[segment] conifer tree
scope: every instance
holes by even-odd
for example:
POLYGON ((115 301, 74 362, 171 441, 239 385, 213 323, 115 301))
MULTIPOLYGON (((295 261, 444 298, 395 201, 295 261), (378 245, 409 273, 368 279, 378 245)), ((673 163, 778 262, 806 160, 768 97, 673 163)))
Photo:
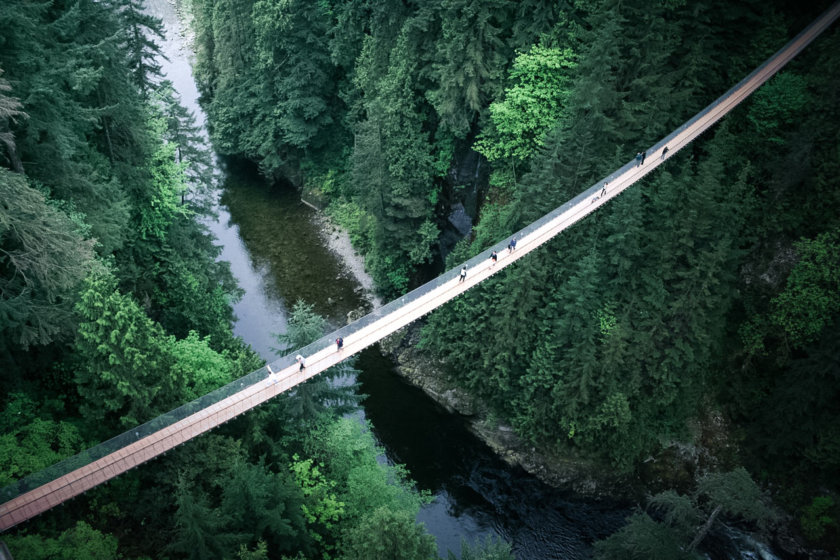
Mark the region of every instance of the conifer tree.
POLYGON ((22 106, 18 98, 6 94, 12 89, 8 81, 2 78, 3 71, 0 67, 0 142, 5 148, 5 156, 12 170, 18 173, 23 173, 23 167, 15 145, 14 134, 10 127, 19 119, 23 119, 27 118, 26 113, 22 111, 22 106))
POLYGON ((135 84, 144 98, 148 98, 161 76, 161 67, 157 60, 166 59, 155 39, 165 40, 165 36, 162 21, 146 12, 141 0, 111 0, 116 8, 120 18, 121 29, 123 33, 123 45, 127 52, 127 59, 135 84))
POLYGON ((501 80, 504 61, 507 57, 506 46, 501 36, 501 27, 506 18, 506 2, 494 0, 442 0, 440 9, 442 36, 437 42, 437 50, 433 70, 438 87, 428 93, 444 127, 457 137, 463 138, 469 131, 477 116, 487 105, 488 93, 495 94, 501 80))
POLYGON ((192 560, 201 560, 224 557, 233 548, 234 544, 245 537, 225 530, 230 520, 219 510, 211 508, 202 494, 194 494, 184 481, 180 479, 175 496, 175 502, 177 509, 175 516, 174 537, 166 551, 180 553, 192 560))
POLYGON ((285 552, 309 548, 308 536, 306 531, 302 507, 303 495, 289 475, 273 473, 261 464, 242 463, 232 470, 228 479, 218 481, 222 491, 220 510, 222 516, 229 518, 228 530, 240 536, 240 542, 246 540, 244 544, 255 545, 258 540, 265 540, 273 549, 285 552))
POLYGON ((200 126, 196 124, 195 115, 181 104, 179 97, 169 80, 164 80, 155 91, 153 97, 165 117, 166 127, 163 138, 176 146, 176 162, 184 165, 188 188, 182 195, 181 204, 189 202, 191 208, 200 213, 210 213, 209 191, 215 186, 216 178, 213 166, 213 156, 205 144, 206 140, 200 126))
POLYGON ((83 225, 66 214, 29 184, 25 176, 0 168, 0 330, 3 334, 2 338, 24 348, 34 345, 44 345, 56 340, 66 340, 73 336, 72 305, 76 298, 76 292, 85 276, 93 258, 93 241, 85 237, 83 225))
MULTIPOLYGON (((335 378, 353 375, 355 371, 345 360, 325 372, 297 386, 294 393, 285 397, 287 412, 300 423, 317 423, 328 413, 348 413, 356 408, 361 399, 357 393, 358 383, 347 385, 335 382, 335 378)), ((283 347, 277 350, 279 355, 288 355, 323 336, 326 330, 326 320, 314 312, 312 306, 297 300, 288 321, 287 333, 275 335, 283 347)))
POLYGON ((117 282, 112 273, 101 266, 92 271, 86 280, 80 301, 75 306, 81 319, 75 343, 76 365, 75 379, 78 391, 83 400, 81 411, 87 419, 104 422, 103 428, 133 427, 173 407, 182 400, 184 380, 175 378, 171 370, 174 359, 171 349, 172 342, 157 324, 150 320, 131 297, 121 294, 117 288, 117 282))

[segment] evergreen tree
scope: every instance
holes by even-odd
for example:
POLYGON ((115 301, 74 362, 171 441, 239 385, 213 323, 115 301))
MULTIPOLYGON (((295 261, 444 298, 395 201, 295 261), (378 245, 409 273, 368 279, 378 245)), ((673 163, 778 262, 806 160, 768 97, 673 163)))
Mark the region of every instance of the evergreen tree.
POLYGON ((105 427, 133 427, 171 408, 182 400, 184 380, 175 378, 171 373, 172 363, 171 340, 156 323, 152 322, 131 298, 119 292, 115 277, 104 266, 93 270, 86 279, 81 298, 76 307, 80 322, 75 348, 77 367, 75 377, 78 392, 83 399, 81 410, 86 418, 93 421, 105 421, 105 427))
POLYGON ((652 496, 648 507, 658 513, 656 520, 645 511, 638 511, 631 515, 626 526, 606 539, 595 542, 596 557, 600 560, 615 559, 679 559, 692 560, 702 558, 696 549, 721 514, 763 524, 770 519, 771 514, 761 501, 760 491, 747 472, 741 468, 730 472, 709 474, 699 481, 695 494, 689 497, 668 491, 652 496))
POLYGON ((246 538, 243 544, 254 545, 260 540, 267 542, 272 549, 285 552, 309 548, 302 506, 303 498, 301 491, 288 476, 273 473, 261 465, 244 463, 237 466, 230 474, 230 478, 218 481, 222 491, 220 508, 221 514, 230 518, 229 529, 246 538))
POLYGON ((380 508, 373 511, 357 526, 346 533, 341 543, 342 559, 367 558, 371 560, 431 560, 437 558, 437 554, 434 538, 425 531, 423 526, 416 524, 412 517, 402 512, 395 512, 385 508, 380 508))
POLYGON ((468 133, 478 114, 487 106, 488 90, 494 94, 499 87, 505 62, 508 57, 505 44, 501 37, 501 26, 506 18, 506 3, 498 0, 485 1, 477 0, 442 0, 439 9, 443 36, 437 40, 437 50, 433 71, 438 87, 431 90, 428 95, 440 118, 442 125, 455 136, 462 138, 468 133))
POLYGON ((164 80, 154 92, 153 99, 160 109, 166 121, 166 127, 163 139, 172 143, 176 146, 176 161, 184 166, 188 190, 182 193, 181 204, 189 202, 191 208, 202 215, 211 212, 210 192, 215 186, 217 178, 214 168, 213 155, 205 144, 205 139, 193 113, 184 107, 169 80, 164 80))
POLYGON ((3 71, 0 67, 0 144, 5 145, 5 156, 12 170, 19 173, 23 173, 23 167, 17 152, 11 125, 17 122, 18 119, 23 119, 27 118, 26 113, 21 110, 22 106, 18 98, 5 94, 12 89, 8 81, 2 78, 3 71))
POLYGON ((302 149, 322 147, 328 140, 327 132, 334 119, 335 108, 330 103, 335 96, 334 79, 326 38, 329 21, 322 4, 303 1, 279 2, 272 0, 261 0, 255 3, 252 15, 257 36, 257 49, 260 54, 256 70, 271 78, 263 87, 266 94, 273 100, 274 111, 269 116, 273 122, 269 131, 260 130, 276 141, 267 146, 261 164, 270 175, 275 168, 273 161, 289 147, 302 149))
POLYGON ((242 536, 226 532, 224 528, 229 521, 220 511, 211 509, 201 494, 193 495, 182 479, 178 484, 175 500, 177 511, 175 517, 175 525, 174 538, 167 548, 169 552, 179 553, 192 560, 205 560, 224 557, 242 536))
POLYGON ((145 12, 142 0, 111 0, 118 12, 123 36, 123 47, 127 52, 127 60, 136 86, 145 98, 149 96, 154 88, 157 80, 161 78, 161 67, 157 60, 166 59, 155 39, 165 39, 162 20, 145 12))
POLYGON ((0 472, 0 487, 5 487, 28 475, 42 470, 82 450, 84 445, 79 428, 71 422, 53 419, 61 410, 63 403, 59 401, 49 401, 43 404, 37 403, 28 394, 14 393, 10 394, 0 417, 0 472))
POLYGON ((73 335, 72 305, 76 298, 76 292, 89 267, 93 257, 93 241, 86 238, 78 216, 70 217, 29 184, 25 176, 0 168, 0 331, 3 339, 25 348, 31 345, 44 345, 56 340, 67 340, 73 335))
MULTIPOLYGON (((306 424, 319 422, 327 415, 348 413, 356 409, 363 396, 357 395, 358 383, 346 384, 337 379, 356 375, 352 365, 344 361, 302 384, 298 385, 293 393, 284 397, 287 413, 300 422, 306 424)), ((277 352, 281 355, 288 355, 323 336, 326 330, 326 320, 314 312, 311 305, 297 301, 288 320, 287 333, 275 335, 279 342, 285 346, 277 352)))
POLYGON ((19 535, 4 535, 4 542, 17 558, 26 558, 36 560, 75 560, 79 558, 84 558, 92 560, 117 560, 122 558, 117 537, 100 531, 92 527, 86 521, 77 521, 74 526, 64 531, 56 538, 45 537, 39 534, 19 535))

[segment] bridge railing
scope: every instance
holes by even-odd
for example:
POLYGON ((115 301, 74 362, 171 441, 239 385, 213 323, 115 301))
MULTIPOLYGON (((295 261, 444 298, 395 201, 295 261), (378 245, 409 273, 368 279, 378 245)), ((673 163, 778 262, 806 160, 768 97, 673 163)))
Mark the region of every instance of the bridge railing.
MULTIPOLYGON (((22 479, 0 490, 0 504, 9 501, 28 491, 48 483, 171 425, 203 409, 211 406, 267 378, 267 368, 260 368, 218 389, 78 454, 22 479)), ((373 311, 360 319, 327 335, 287 356, 278 358, 269 364, 273 371, 280 371, 294 364, 294 354, 309 356, 332 345, 338 336, 348 338, 359 331, 445 284, 457 276, 462 265, 466 264, 469 270, 486 263, 493 249, 500 252, 507 248, 508 236, 467 261, 445 272, 435 279, 373 311)), ((834 13, 833 17, 821 17, 806 28, 785 46, 741 81, 673 132, 646 150, 649 158, 659 157, 663 148, 669 145, 669 154, 676 153, 683 145, 672 145, 673 141, 689 127, 723 104, 739 103, 742 98, 734 95, 740 88, 771 65, 782 66, 810 42, 802 40, 803 36, 826 28, 836 19, 840 2, 836 2, 825 14, 834 13), (802 43, 783 57, 778 56, 797 42, 802 43)), ((574 206, 597 195, 605 182, 611 182, 634 167, 635 162, 631 160, 619 169, 598 181, 569 201, 512 235, 519 241, 549 223, 574 206)))

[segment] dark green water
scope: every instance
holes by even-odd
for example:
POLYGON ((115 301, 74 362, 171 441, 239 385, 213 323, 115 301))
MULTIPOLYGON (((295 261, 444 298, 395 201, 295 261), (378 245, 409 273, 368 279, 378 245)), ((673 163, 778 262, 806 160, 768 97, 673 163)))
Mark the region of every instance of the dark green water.
MULTIPOLYGON (((296 191, 290 187, 281 185, 269 187, 251 167, 241 164, 228 164, 220 203, 229 213, 227 226, 238 229, 238 238, 248 252, 249 265, 261 278, 265 298, 290 309, 296 301, 303 301, 314 306, 317 313, 327 318, 331 325, 340 326, 346 323, 347 313, 364 304, 354 280, 343 268, 336 257, 324 248, 322 239, 314 224, 316 211, 301 202, 296 191)), ((242 313, 258 313, 259 309, 243 309, 242 313)))

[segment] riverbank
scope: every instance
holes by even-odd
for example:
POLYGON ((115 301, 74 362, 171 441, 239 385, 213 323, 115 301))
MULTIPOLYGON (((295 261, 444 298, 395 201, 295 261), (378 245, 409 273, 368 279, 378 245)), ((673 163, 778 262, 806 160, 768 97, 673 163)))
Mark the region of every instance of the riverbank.
POLYGON ((360 287, 362 296, 370 305, 374 309, 381 307, 382 301, 375 293, 373 279, 365 269, 365 258, 354 249, 348 232, 333 222, 325 213, 314 206, 302 201, 317 211, 312 216, 313 223, 322 239, 324 244, 337 258, 348 274, 352 276, 360 287))

